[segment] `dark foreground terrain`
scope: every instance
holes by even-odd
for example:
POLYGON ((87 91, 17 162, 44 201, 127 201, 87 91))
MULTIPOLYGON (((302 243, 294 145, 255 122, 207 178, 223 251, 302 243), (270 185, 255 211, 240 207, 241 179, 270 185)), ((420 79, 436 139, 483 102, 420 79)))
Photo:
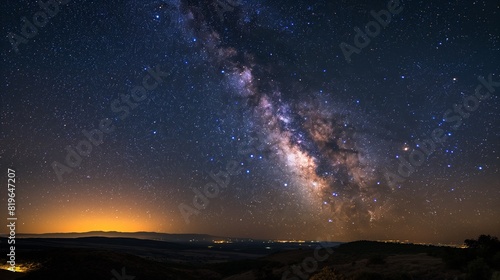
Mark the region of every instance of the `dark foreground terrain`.
MULTIPOLYGON (((479 279, 500 279, 491 265, 475 263, 477 274, 471 276, 470 267, 475 260, 465 249, 421 245, 386 243, 363 241, 342 244, 296 243, 274 243, 259 241, 218 244, 204 242, 178 243, 130 238, 84 237, 80 238, 25 238, 17 240, 16 255, 17 266, 26 272, 12 272, 0 269, 0 279, 39 280, 95 280, 99 279, 112 280, 219 279, 233 280, 256 279, 357 279, 479 279)), ((1 263, 6 264, 6 255, 2 251, 1 263)), ((6 246, 6 239, 1 238, 1 244, 6 246)))

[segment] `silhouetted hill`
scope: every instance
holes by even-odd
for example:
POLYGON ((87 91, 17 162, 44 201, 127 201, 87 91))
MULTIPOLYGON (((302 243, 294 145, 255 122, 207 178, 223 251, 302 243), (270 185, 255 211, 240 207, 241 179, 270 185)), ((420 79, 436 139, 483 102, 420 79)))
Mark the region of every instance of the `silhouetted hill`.
POLYGON ((237 238, 221 237, 204 234, 174 234, 150 232, 121 232, 111 231, 107 232, 103 231, 90 231, 92 232, 55 233, 33 234, 20 233, 16 235, 19 238, 70 238, 93 237, 129 238, 155 240, 171 242, 213 242, 213 240, 239 240, 244 241, 253 239, 245 238, 237 238))

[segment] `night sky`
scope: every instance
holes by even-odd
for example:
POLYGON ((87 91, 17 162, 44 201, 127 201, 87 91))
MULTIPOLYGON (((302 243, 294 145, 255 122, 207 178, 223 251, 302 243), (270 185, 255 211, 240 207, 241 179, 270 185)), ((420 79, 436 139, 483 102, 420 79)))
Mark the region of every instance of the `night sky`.
POLYGON ((272 1, 250 0, 155 1, 149 0, 99 1, 66 1, 44 8, 35 1, 8 1, 1 2, 1 16, 0 147, 2 217, 7 218, 6 168, 16 169, 17 232, 151 231, 173 233, 200 233, 238 237, 350 241, 358 239, 456 243, 483 234, 500 235, 500 98, 500 3, 494 0, 464 1, 272 1))

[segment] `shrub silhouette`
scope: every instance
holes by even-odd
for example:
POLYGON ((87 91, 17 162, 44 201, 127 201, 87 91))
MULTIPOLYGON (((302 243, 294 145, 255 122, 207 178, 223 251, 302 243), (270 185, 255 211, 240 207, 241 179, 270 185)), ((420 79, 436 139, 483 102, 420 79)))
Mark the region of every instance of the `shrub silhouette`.
POLYGON ((480 258, 477 258, 469 263, 467 266, 467 272, 466 279, 469 280, 490 280, 491 278, 492 272, 488 265, 487 264, 484 259, 480 258))
POLYGON ((342 274, 341 274, 333 269, 328 267, 326 267, 322 269, 322 271, 315 275, 310 278, 310 280, 347 280, 347 278, 342 274))

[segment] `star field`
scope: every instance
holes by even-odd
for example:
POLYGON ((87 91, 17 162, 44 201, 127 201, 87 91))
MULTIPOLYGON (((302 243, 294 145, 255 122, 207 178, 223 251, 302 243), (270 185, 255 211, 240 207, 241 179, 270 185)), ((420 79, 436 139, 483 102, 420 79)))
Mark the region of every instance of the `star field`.
POLYGON ((16 190, 20 232, 75 232, 100 230, 195 233, 260 238, 315 239, 329 240, 396 239, 418 242, 461 242, 464 238, 485 234, 500 235, 499 112, 500 5, 496 1, 452 2, 401 1, 400 9, 370 42, 347 60, 340 43, 356 46, 356 30, 375 20, 371 12, 388 9, 388 1, 193 1, 71 1, 58 5, 58 12, 32 37, 14 47, 7 34, 22 35, 22 16, 32 21, 35 13, 43 9, 34 1, 2 2, 2 27, 0 101, 0 166, 15 169, 20 182, 16 190), (111 126, 84 156, 79 141, 91 141, 84 132, 111 126), (416 161, 417 152, 424 155, 407 177, 398 170, 403 162, 416 161), (205 186, 212 182, 219 184, 215 196, 199 200, 205 186), (236 171, 228 176, 225 188, 212 176, 228 170, 229 163, 236 171), (80 161, 72 167, 69 153, 79 153, 80 161), (432 140, 435 130, 442 131, 443 141, 432 140), (154 89, 137 90, 155 84, 154 89))

